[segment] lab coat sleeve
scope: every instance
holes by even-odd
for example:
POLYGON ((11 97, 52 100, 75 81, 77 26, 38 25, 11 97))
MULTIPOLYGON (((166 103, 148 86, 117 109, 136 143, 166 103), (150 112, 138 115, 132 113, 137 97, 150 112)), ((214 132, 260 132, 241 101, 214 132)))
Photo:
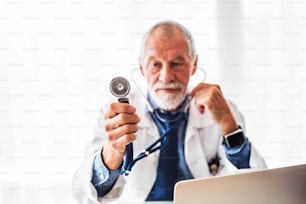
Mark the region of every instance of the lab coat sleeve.
POLYGON ((248 135, 247 131, 246 130, 245 120, 243 116, 235 104, 230 101, 229 102, 230 106, 233 113, 238 123, 242 128, 246 137, 248 137, 249 140, 251 144, 250 161, 249 160, 250 169, 253 169, 262 170, 267 168, 266 162, 265 161, 261 154, 258 152, 255 146, 252 142, 252 134, 248 135))
POLYGON ((108 203, 119 198, 122 192, 125 182, 124 176, 119 176, 111 191, 103 197, 99 199, 97 192, 95 188, 91 182, 92 178, 93 168, 95 157, 101 150, 105 142, 105 135, 103 127, 104 125, 103 108, 99 115, 97 123, 95 130, 95 135, 91 143, 86 148, 84 156, 83 161, 79 167, 75 172, 73 177, 72 188, 74 197, 78 203, 83 204, 91 204, 104 203, 108 203))
POLYGON ((246 129, 245 120, 243 116, 238 110, 236 105, 230 101, 228 101, 228 103, 233 114, 237 122, 242 128, 246 137, 247 137, 251 144, 250 153, 250 157, 249 164, 250 168, 248 169, 244 169, 238 170, 238 168, 233 165, 226 157, 224 147, 220 144, 222 144, 222 138, 220 141, 219 155, 221 156, 220 165, 219 175, 228 174, 234 173, 238 171, 247 171, 262 170, 267 168, 267 166, 264 159, 260 154, 252 143, 252 138, 247 135, 246 129))

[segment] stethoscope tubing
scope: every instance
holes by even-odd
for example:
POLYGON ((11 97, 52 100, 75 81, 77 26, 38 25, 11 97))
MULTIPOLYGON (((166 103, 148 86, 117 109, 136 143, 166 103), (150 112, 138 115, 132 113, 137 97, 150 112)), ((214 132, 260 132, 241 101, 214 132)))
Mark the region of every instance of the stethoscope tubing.
MULTIPOLYGON (((126 153, 126 157, 124 161, 123 165, 120 171, 120 174, 125 174, 123 175, 128 176, 131 171, 132 167, 134 166, 136 162, 148 156, 158 150, 162 147, 161 142, 166 139, 167 135, 176 128, 179 124, 181 120, 177 120, 170 128, 166 130, 159 122, 158 125, 158 129, 162 131, 162 135, 154 142, 144 150, 137 155, 135 159, 133 159, 133 152, 129 152, 134 150, 133 149, 133 144, 131 143, 127 146, 126 153)), ((186 112, 182 112, 178 117, 182 117, 181 118, 186 120, 186 112)), ((157 119, 155 111, 151 112, 151 116, 155 118, 155 121, 157 119)))

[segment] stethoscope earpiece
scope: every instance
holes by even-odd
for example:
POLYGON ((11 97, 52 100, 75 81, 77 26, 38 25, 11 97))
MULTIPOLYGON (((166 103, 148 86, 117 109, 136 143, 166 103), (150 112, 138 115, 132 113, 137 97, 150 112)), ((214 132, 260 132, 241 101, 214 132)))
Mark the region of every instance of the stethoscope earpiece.
POLYGON ((201 67, 196 67, 196 72, 195 73, 191 78, 191 79, 196 78, 195 75, 197 75, 198 71, 201 71, 203 76, 202 75, 202 79, 198 80, 195 81, 201 82, 205 82, 206 80, 207 75, 205 70, 201 67))

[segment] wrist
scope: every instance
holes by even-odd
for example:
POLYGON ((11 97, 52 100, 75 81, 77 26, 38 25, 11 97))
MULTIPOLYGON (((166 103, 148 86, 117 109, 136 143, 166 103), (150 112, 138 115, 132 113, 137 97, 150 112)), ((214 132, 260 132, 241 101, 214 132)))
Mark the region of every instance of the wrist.
POLYGON ((106 167, 110 170, 114 171, 119 169, 122 163, 124 155, 124 153, 122 154, 115 151, 110 150, 110 149, 105 146, 104 148, 103 146, 101 153, 101 157, 106 167))
POLYGON ((232 132, 233 132, 239 128, 239 126, 235 121, 234 119, 230 120, 227 120, 226 124, 225 122, 224 125, 221 125, 221 132, 223 136, 224 136, 232 132), (227 122, 230 121, 232 122, 227 122))

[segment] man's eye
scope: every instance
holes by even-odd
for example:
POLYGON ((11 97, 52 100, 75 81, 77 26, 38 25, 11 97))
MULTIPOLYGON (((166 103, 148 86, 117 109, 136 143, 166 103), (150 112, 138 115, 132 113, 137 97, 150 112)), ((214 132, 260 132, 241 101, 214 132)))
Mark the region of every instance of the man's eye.
POLYGON ((153 67, 158 67, 160 64, 161 63, 155 62, 151 65, 153 65, 153 67))
POLYGON ((176 62, 172 62, 171 65, 171 67, 175 67, 183 65, 183 63, 176 62))
POLYGON ((152 62, 151 65, 152 68, 156 68, 160 67, 160 63, 158 62, 152 62))
POLYGON ((149 70, 150 68, 151 72, 158 72, 161 67, 161 63, 157 62, 151 62, 149 65, 149 70))

